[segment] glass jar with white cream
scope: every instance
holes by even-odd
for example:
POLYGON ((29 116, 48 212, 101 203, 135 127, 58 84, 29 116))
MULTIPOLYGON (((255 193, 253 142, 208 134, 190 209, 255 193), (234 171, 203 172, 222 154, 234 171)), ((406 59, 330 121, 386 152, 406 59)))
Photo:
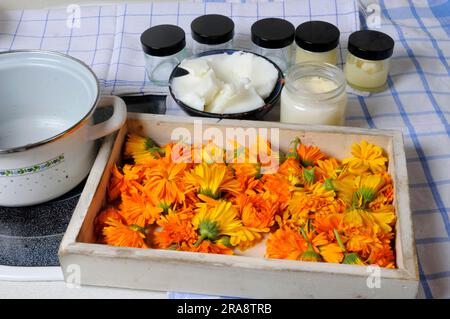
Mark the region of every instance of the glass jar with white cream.
POLYGON ((300 63, 310 61, 315 61, 328 63, 336 65, 337 61, 337 47, 339 43, 340 32, 337 27, 330 23, 322 21, 309 21, 299 25, 296 30, 295 36, 296 48, 296 54, 295 63, 300 63))
POLYGON ((343 125, 345 121, 345 113, 347 104, 346 85, 345 79, 341 70, 335 66, 327 63, 319 62, 304 62, 296 65, 290 68, 285 79, 285 85, 281 94, 281 99, 280 122, 290 123, 326 125, 343 125))
POLYGON ((378 92, 384 90, 386 86, 389 70, 390 58, 393 54, 394 42, 392 38, 386 34, 375 30, 361 30, 351 34, 348 43, 348 50, 344 72, 348 83, 351 87, 361 91, 374 92, 378 92))
POLYGON ((233 49, 233 44, 234 30, 235 26, 233 20, 226 16, 215 14, 206 14, 198 17, 191 22, 191 29, 193 41, 192 48, 192 53, 196 55, 206 51, 225 49, 233 49))

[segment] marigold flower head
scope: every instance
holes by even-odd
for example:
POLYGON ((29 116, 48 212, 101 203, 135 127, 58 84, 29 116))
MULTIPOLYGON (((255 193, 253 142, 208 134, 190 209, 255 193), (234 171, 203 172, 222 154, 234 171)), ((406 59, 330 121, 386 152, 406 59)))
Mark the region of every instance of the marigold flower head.
POLYGON ((122 221, 122 217, 117 210, 113 207, 109 207, 104 210, 97 215, 94 221, 94 230, 95 234, 99 237, 102 237, 102 233, 103 229, 107 226, 106 222, 110 219, 118 221, 122 221))
POLYGON ((175 244, 175 245, 179 246, 184 242, 192 244, 197 240, 197 235, 191 223, 193 212, 189 210, 182 211, 178 212, 174 212, 173 210, 169 210, 168 214, 161 217, 157 222, 157 223, 163 230, 154 233, 154 240, 156 244, 159 248, 167 248, 175 244))
POLYGON ((369 142, 363 140, 360 144, 356 143, 352 145, 352 153, 353 157, 345 159, 341 162, 345 165, 348 165, 350 173, 357 175, 361 175, 369 170, 373 173, 380 173, 386 171, 386 166, 387 158, 383 154, 382 148, 376 145, 368 143, 369 142))
POLYGON ((145 172, 146 178, 144 182, 146 193, 150 194, 159 200, 170 205, 174 203, 182 203, 185 199, 185 186, 183 180, 186 167, 186 163, 178 163, 159 161, 159 163, 145 172))
POLYGON ((132 134, 128 134, 128 139, 125 145, 125 155, 133 157, 135 163, 140 164, 145 164, 150 162, 154 162, 154 160, 164 156, 164 150, 158 147, 154 141, 148 137, 147 138, 132 134))
POLYGON ((239 230, 242 224, 240 220, 237 219, 237 212, 230 202, 222 201, 217 206, 208 208, 201 209, 192 219, 192 223, 199 236, 196 246, 197 246, 205 239, 214 241, 222 235, 232 236, 239 230))
POLYGON ((158 207, 156 201, 152 197, 137 193, 134 193, 130 195, 124 194, 122 195, 121 214, 125 220, 128 225, 134 224, 141 227, 145 227, 154 223, 159 217, 163 210, 162 208, 158 207))
POLYGON ((287 227, 283 227, 270 234, 266 244, 266 258, 273 258, 295 260, 299 260, 304 252, 308 249, 308 245, 304 238, 300 235, 298 231, 295 231, 287 227))
POLYGON ((313 166, 318 162, 316 161, 322 160, 326 158, 326 155, 320 151, 322 150, 316 146, 308 146, 304 144, 299 144, 296 150, 301 164, 305 167, 309 167, 313 166))
POLYGON ((203 163, 195 166, 190 172, 186 172, 185 179, 185 183, 189 186, 195 188, 199 194, 202 194, 218 200, 222 195, 222 192, 239 193, 240 189, 239 182, 235 180, 233 175, 229 168, 224 164, 217 164, 219 163, 209 164, 203 163))
POLYGON ((110 218, 106 222, 107 226, 103 230, 104 239, 106 244, 114 246, 126 247, 139 248, 148 248, 145 242, 145 236, 143 228, 136 225, 124 225, 121 221, 110 218))

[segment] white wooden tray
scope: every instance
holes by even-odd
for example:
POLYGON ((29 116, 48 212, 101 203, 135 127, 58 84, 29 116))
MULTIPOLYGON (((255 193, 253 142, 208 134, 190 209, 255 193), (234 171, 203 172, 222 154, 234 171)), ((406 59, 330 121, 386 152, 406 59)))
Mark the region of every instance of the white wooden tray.
POLYGON ((131 113, 126 126, 117 135, 108 137, 101 149, 61 244, 59 254, 65 280, 70 284, 92 285, 141 289, 188 292, 227 296, 264 298, 414 298, 418 290, 418 270, 409 202, 407 171, 402 136, 400 132, 341 127, 292 125, 279 123, 231 120, 202 119, 203 128, 216 127, 223 131, 228 127, 256 127, 279 128, 281 151, 287 151, 289 142, 298 135, 304 143, 318 145, 325 153, 340 159, 349 156, 352 143, 364 140, 380 146, 387 151, 389 159, 389 171, 393 177, 395 192, 395 205, 397 217, 395 246, 398 269, 373 268, 364 266, 268 259, 256 256, 255 251, 239 256, 231 256, 152 249, 134 249, 95 244, 93 221, 105 202, 106 189, 112 166, 120 160, 121 152, 127 131, 149 137, 161 144, 169 143, 172 130, 177 127, 183 127, 193 132, 195 118, 131 113))

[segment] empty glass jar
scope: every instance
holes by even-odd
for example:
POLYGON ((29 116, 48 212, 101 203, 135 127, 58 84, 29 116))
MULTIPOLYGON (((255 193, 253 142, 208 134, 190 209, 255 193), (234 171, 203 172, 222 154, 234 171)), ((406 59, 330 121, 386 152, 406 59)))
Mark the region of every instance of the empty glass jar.
POLYGON ((198 17, 192 21, 191 28, 193 41, 192 52, 195 55, 206 51, 222 49, 232 49, 233 45, 234 29, 234 22, 229 18, 225 16, 217 14, 209 14, 198 17))
POLYGON ((251 36, 253 44, 252 51, 266 57, 279 66, 283 73, 288 69, 291 63, 292 48, 291 44, 293 43, 295 34, 295 27, 288 21, 277 18, 268 18, 257 21, 251 26, 251 36))
POLYGON ((174 68, 186 57, 185 46, 186 46, 185 33, 179 26, 165 24, 152 27, 143 32, 140 39, 144 53, 147 75, 150 81, 154 84, 163 86, 168 85, 169 78, 174 68))

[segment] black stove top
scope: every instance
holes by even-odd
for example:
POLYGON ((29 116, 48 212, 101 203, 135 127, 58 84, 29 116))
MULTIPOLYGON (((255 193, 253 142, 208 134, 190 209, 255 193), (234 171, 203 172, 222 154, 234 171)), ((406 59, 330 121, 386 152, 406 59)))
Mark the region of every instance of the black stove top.
MULTIPOLYGON (((59 246, 85 184, 84 180, 79 186, 57 199, 41 205, 27 207, 15 208, 0 207, 0 265, 7 266, 22 266, 26 267, 47 266, 58 266, 59 262, 57 254, 59 246)), ((123 97, 130 112, 165 114, 165 96, 148 96, 123 97)), ((108 116, 108 109, 99 109, 94 116, 96 121, 108 116)))

